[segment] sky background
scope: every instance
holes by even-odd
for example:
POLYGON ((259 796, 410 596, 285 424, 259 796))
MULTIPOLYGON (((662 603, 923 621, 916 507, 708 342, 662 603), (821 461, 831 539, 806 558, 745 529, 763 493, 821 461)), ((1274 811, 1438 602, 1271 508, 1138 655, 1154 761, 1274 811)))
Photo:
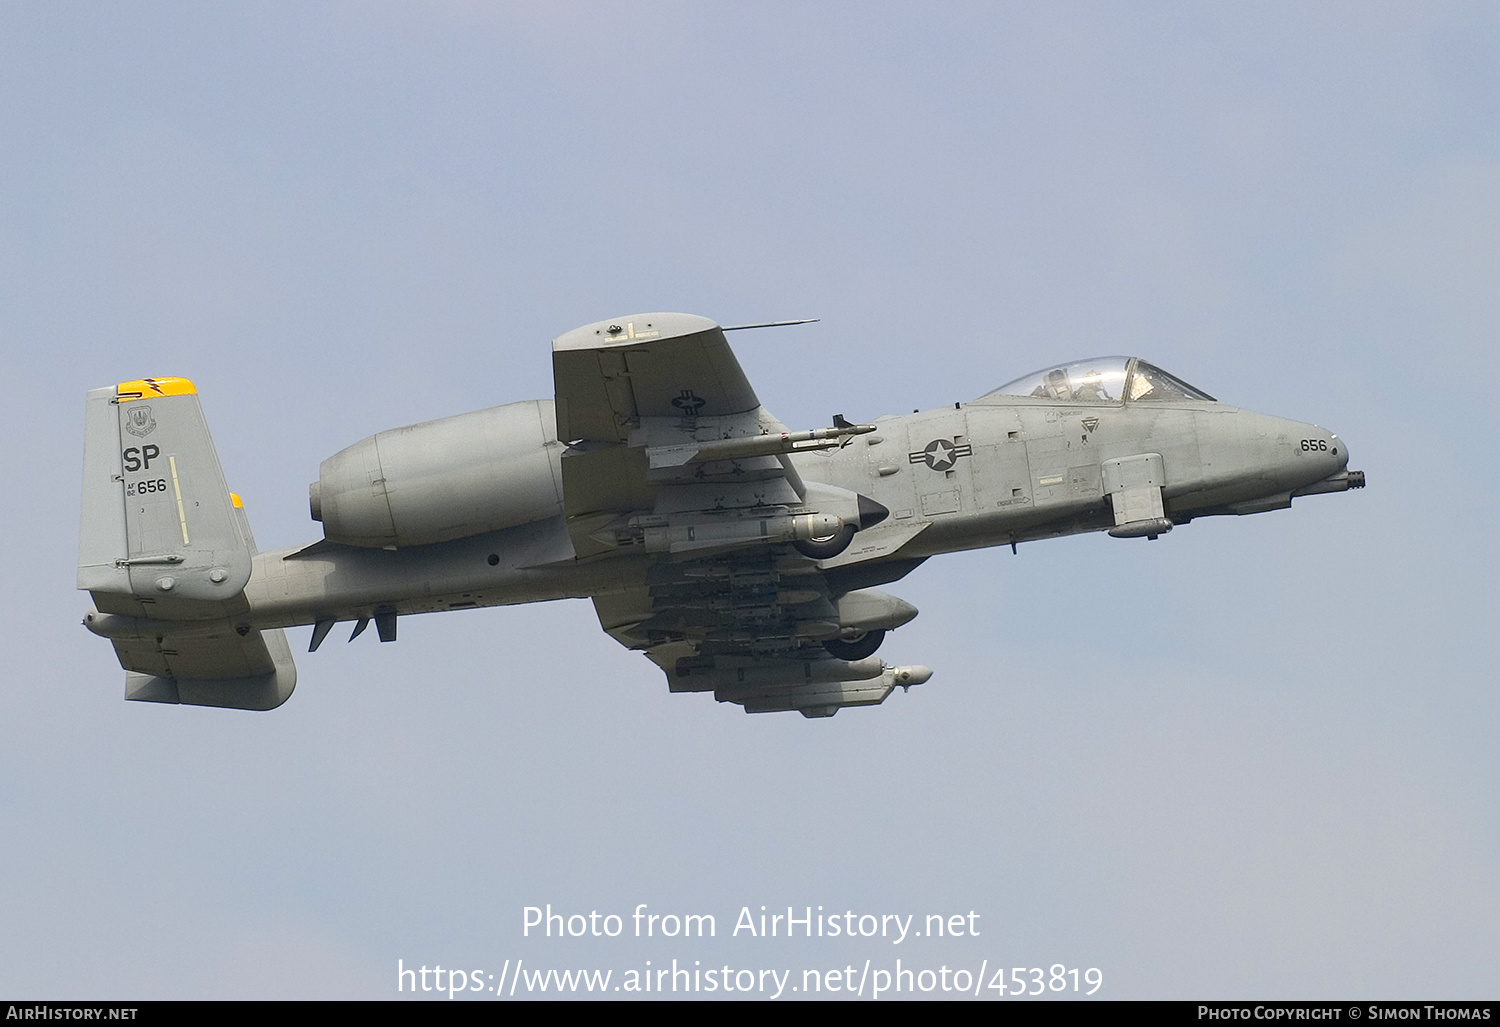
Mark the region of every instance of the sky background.
POLYGON ((0 346, 12 388, 5 406, 0 721, 0 998, 392 998, 404 966, 641 969, 669 964, 802 970, 1097 966, 1106 998, 1496 998, 1500 945, 1500 763, 1495 663, 1496 327, 1500 319, 1500 9, 1491 3, 637 4, 305 3, 112 5, 0 0, 0 346), (736 352, 766 407, 794 428, 966 401, 1034 368, 1100 353, 1137 353, 1234 405, 1321 424, 1345 438, 1370 487, 1254 517, 1200 520, 1152 543, 1095 535, 936 558, 890 589, 923 611, 880 655, 935 668, 929 684, 821 722, 669 694, 657 668, 604 636, 586 600, 404 619, 395 645, 337 634, 314 656, 297 628, 298 691, 272 714, 127 703, 111 647, 79 626, 90 597, 74 590, 84 390, 149 375, 194 378, 231 487, 242 495, 263 549, 314 541, 306 494, 323 458, 377 430, 551 393, 550 338, 599 319, 658 309, 701 313, 728 324, 818 316, 818 325, 735 335, 736 352), (979 915, 977 939, 730 938, 740 909, 979 915), (714 940, 522 938, 522 907, 549 904, 562 913, 714 913, 714 940))

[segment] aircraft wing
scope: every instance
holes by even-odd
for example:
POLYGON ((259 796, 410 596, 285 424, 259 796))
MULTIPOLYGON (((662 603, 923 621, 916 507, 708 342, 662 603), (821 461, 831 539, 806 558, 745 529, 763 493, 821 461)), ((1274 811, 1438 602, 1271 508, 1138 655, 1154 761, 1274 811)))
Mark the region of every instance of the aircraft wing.
POLYGON ((601 576, 618 567, 618 588, 594 599, 602 627, 626 647, 643 651, 665 671, 672 691, 710 691, 753 712, 798 710, 809 716, 829 716, 842 706, 879 704, 896 685, 925 681, 926 668, 890 668, 876 658, 836 659, 821 642, 848 633, 850 618, 894 627, 916 614, 906 603, 867 589, 843 593, 816 556, 821 541, 883 519, 885 508, 847 490, 801 479, 789 457, 794 451, 840 445, 864 425, 792 433, 761 406, 718 325, 707 318, 658 312, 584 326, 553 341, 558 438, 569 445, 561 461, 565 513, 578 560, 598 562, 601 576))
POLYGON ((559 438, 626 442, 643 419, 714 419, 755 413, 761 406, 731 350, 721 328, 709 319, 687 314, 663 313, 642 315, 585 326, 554 339, 554 362, 559 438))
MULTIPOLYGON (((762 408, 718 326, 708 319, 685 314, 648 314, 578 328, 553 342, 558 439, 571 445, 562 460, 564 505, 576 552, 581 557, 617 552, 622 540, 696 511, 719 511, 726 525, 753 509, 789 509, 801 505, 806 490, 788 461, 773 454, 710 463, 694 459, 697 444, 785 433, 785 427, 762 408)), ((678 548, 701 541, 697 531, 678 548)))

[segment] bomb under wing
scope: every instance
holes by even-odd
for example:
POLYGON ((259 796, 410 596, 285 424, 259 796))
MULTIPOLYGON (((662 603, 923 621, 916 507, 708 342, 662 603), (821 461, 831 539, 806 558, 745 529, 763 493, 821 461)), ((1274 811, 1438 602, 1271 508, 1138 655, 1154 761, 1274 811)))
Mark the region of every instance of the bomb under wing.
POLYGON ((925 665, 889 665, 875 655, 888 635, 917 616, 913 606, 876 588, 903 578, 932 555, 1098 530, 1123 539, 1155 539, 1196 518, 1285 509, 1298 497, 1364 487, 1341 438, 1317 426, 1236 409, 1138 357, 1099 357, 1043 369, 954 408, 792 432, 763 407, 714 321, 685 314, 645 314, 584 326, 553 341, 555 395, 378 433, 324 460, 310 491, 310 510, 325 536, 310 545, 259 553, 239 498, 228 491, 192 383, 180 378, 143 379, 89 392, 78 584, 95 600, 85 626, 111 642, 127 675, 127 699, 269 710, 289 697, 297 678, 284 628, 311 624, 315 651, 340 621, 395 641, 399 618, 413 614, 576 597, 591 598, 604 631, 660 666, 672 691, 705 692, 754 712, 792 711, 823 718, 846 706, 872 705, 933 675, 925 665))

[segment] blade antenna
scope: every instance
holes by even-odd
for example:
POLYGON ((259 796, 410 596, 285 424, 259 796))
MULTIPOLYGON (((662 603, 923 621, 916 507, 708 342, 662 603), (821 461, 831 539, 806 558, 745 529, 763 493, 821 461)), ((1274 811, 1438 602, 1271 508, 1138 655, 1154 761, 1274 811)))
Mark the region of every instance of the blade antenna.
POLYGON ((725 326, 721 326, 721 330, 726 332, 730 331, 774 327, 791 326, 817 322, 821 319, 808 319, 794 320, 725 326))

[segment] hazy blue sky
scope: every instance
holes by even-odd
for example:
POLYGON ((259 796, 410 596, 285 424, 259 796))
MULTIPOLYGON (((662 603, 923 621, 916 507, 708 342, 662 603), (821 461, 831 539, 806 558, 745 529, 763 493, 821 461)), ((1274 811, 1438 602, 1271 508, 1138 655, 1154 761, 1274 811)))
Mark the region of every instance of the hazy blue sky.
POLYGON ((1106 997, 1492 997, 1500 948, 1500 757, 1496 751, 1496 333, 1500 308, 1500 9, 1491 3, 1053 4, 0 3, 0 342, 5 356, 3 713, 0 717, 0 998, 394 997, 397 966, 644 969, 645 961, 785 969, 1018 966, 1101 968, 1106 997), (112 649, 78 625, 90 598, 73 590, 84 390, 151 374, 195 379, 226 471, 266 549, 316 539, 305 492, 323 458, 375 430, 551 393, 550 338, 585 322, 646 310, 686 310, 728 323, 819 316, 818 325, 735 336, 739 356, 767 407, 795 427, 948 404, 1050 363, 1106 352, 1138 353, 1233 404, 1322 424, 1344 436, 1370 487, 1256 517, 1199 521, 1153 543, 1092 536, 935 559, 892 589, 923 611, 881 654, 936 670, 928 685, 820 723, 669 694, 657 668, 604 636, 587 601, 404 619, 396 645, 336 637, 300 661, 297 694, 269 715, 127 703, 112 649), (979 938, 888 940, 730 938, 741 906, 878 914, 978 913, 979 938), (521 938, 522 907, 549 903, 560 911, 714 913, 713 941, 521 938))

